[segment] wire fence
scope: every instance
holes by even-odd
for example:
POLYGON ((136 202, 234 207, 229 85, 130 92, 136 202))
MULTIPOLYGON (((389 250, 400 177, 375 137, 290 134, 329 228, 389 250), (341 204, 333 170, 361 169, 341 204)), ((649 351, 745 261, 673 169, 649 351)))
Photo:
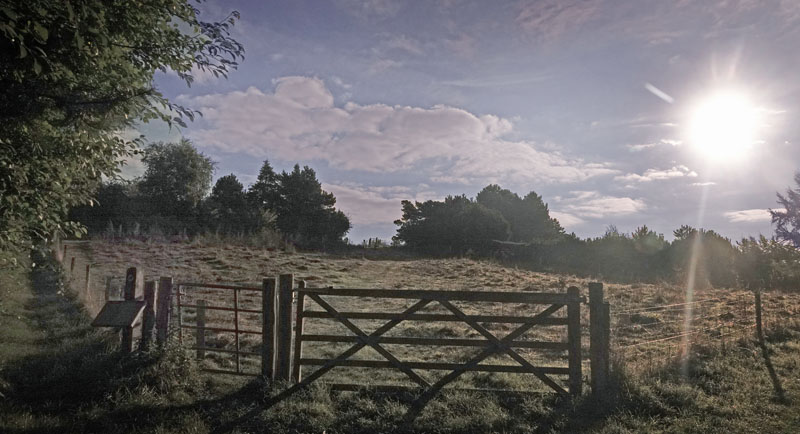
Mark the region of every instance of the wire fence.
MULTIPOLYGON (((611 312, 611 344, 615 355, 630 370, 635 370, 659 368, 689 355, 692 350, 699 350, 703 347, 718 346, 724 351, 735 346, 739 339, 748 336, 755 337, 756 317, 753 293, 741 291, 727 296, 651 306, 625 308, 611 312)), ((762 294, 762 324, 766 334, 776 327, 782 327, 789 321, 798 320, 800 316, 798 308, 800 297, 796 294, 771 293, 762 294)))

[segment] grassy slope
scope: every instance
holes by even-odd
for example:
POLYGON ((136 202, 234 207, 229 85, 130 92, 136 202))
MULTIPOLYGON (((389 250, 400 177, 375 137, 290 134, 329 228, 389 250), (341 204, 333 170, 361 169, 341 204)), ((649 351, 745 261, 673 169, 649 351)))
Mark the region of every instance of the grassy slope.
MULTIPOLYGON (((0 394, 0 432, 202 432, 238 417, 268 392, 256 384, 237 390, 219 385, 195 371, 193 363, 176 350, 124 359, 112 352, 114 336, 88 328, 88 317, 73 298, 63 295, 54 273, 41 268, 29 274, 16 270, 0 273, 0 394)), ((775 401, 773 388, 760 351, 752 342, 741 341, 724 355, 714 348, 702 350, 690 363, 689 377, 681 377, 678 367, 669 367, 647 376, 628 375, 623 381, 617 398, 599 403, 586 399, 574 404, 554 401, 552 397, 535 397, 520 401, 505 401, 503 397, 451 395, 433 402, 423 413, 414 430, 420 432, 699 432, 797 432, 800 421, 800 333, 788 327, 774 333, 770 344, 771 360, 786 391, 788 404, 775 401)), ((391 432, 407 407, 403 400, 345 394, 332 398, 323 390, 317 388, 304 397, 295 397, 239 426, 242 432, 391 432)))

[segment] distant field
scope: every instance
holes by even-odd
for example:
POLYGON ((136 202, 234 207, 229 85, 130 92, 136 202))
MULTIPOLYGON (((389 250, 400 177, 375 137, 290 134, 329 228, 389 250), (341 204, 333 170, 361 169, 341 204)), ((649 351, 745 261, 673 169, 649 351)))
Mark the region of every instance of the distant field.
MULTIPOLYGON (((234 246, 208 246, 184 243, 112 242, 96 240, 69 245, 66 261, 75 256, 74 286, 82 288, 84 264, 92 263, 91 292, 82 296, 92 314, 102 307, 107 276, 118 278, 114 284, 119 286, 128 266, 142 267, 147 280, 169 275, 177 281, 216 283, 259 284, 262 278, 290 272, 313 287, 472 290, 562 292, 569 286, 578 286, 585 296, 589 279, 509 268, 493 262, 464 259, 386 259, 368 251, 364 257, 341 257, 317 253, 301 253, 234 246)), ((648 369, 680 355, 680 343, 685 340, 699 344, 729 345, 735 338, 752 332, 753 317, 752 294, 739 289, 701 288, 694 293, 695 304, 685 305, 685 289, 679 286, 642 284, 622 285, 606 283, 606 297, 612 308, 612 343, 631 369, 648 369), (685 307, 693 309, 691 328, 685 328, 685 307)), ((404 322, 387 336, 456 337, 478 338, 477 333, 462 323, 404 322)), ((474 348, 435 348, 422 352, 416 347, 394 345, 389 348, 400 360, 435 361, 460 361, 479 350, 474 348)), ((461 386, 529 389, 539 385, 538 381, 528 381, 520 374, 477 373, 463 378, 461 386)), ((765 312, 769 321, 796 318, 800 297, 795 294, 770 294, 765 297, 765 312)), ((346 377, 351 382, 391 383, 404 380, 403 375, 388 369, 379 373, 356 368, 336 368, 327 378, 346 377)), ((343 297, 330 299, 335 307, 355 311, 399 311, 410 303, 383 300, 359 301, 343 297)), ((489 314, 535 315, 542 307, 485 304, 461 304, 467 310, 489 314)), ((566 357, 564 353, 520 350, 530 361, 549 366, 566 366, 566 357)), ((204 298, 208 304, 230 306, 230 298, 214 291, 186 289, 185 304, 204 298)), ((348 344, 314 343, 304 347, 305 357, 333 357, 347 348, 348 344)), ((564 341, 566 336, 565 327, 536 328, 524 335, 525 339, 564 341)), ((345 328, 329 320, 306 320, 306 333, 341 334, 345 328)), ((233 333, 207 333, 207 345, 231 349, 233 333)), ((229 355, 209 352, 204 363, 214 367, 230 367, 232 359, 229 355)), ((207 326, 229 326, 233 314, 208 312, 207 326)), ((260 314, 241 314, 243 329, 260 330, 260 314)), ((242 292, 240 307, 260 308, 260 295, 242 292)), ((257 351, 258 335, 242 335, 241 349, 257 351)), ((500 337, 511 331, 510 325, 486 324, 488 329, 500 337)), ((248 372, 258 372, 258 359, 245 357, 242 362, 248 372)), ((355 358, 380 360, 381 356, 365 348, 355 358)), ((380 326, 379 322, 361 321, 356 324, 368 331, 380 326)), ((192 324, 195 312, 186 308, 183 320, 192 324)), ((512 360, 498 357, 491 363, 514 364, 512 360)), ((192 330, 185 330, 186 343, 194 342, 192 330)), ((588 326, 588 309, 583 307, 583 324, 588 326)), ((426 377, 433 380, 443 373, 425 372, 426 377)), ((433 306, 425 312, 444 311, 433 306)), ((307 300, 307 308, 315 304, 307 300)))

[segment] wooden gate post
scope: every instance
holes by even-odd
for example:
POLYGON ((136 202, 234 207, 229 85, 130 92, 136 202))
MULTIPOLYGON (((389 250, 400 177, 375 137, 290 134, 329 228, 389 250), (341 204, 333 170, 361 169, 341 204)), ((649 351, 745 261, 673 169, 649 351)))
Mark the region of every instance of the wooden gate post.
POLYGON ((582 392, 582 378, 581 335, 580 312, 580 292, 579 288, 572 286, 567 289, 570 300, 567 306, 568 324, 568 340, 569 348, 568 352, 569 362, 569 391, 572 396, 579 396, 582 392))
POLYGON ((90 296, 91 286, 90 282, 91 274, 91 264, 86 264, 85 269, 85 276, 84 297, 86 301, 91 300, 90 296))
POLYGON ((276 360, 275 379, 287 381, 290 379, 291 373, 292 313, 292 304, 293 274, 283 274, 279 276, 278 287, 278 305, 276 335, 276 360))
POLYGON ((274 380, 275 358, 275 333, 276 311, 276 280, 273 278, 265 278, 262 281, 262 344, 261 352, 262 358, 261 372, 263 377, 270 380, 274 380))
POLYGON ((171 302, 173 279, 170 277, 160 277, 156 297, 156 340, 159 346, 163 346, 167 340, 171 311, 171 302))
MULTIPOLYGON (((294 348, 292 372, 293 381, 296 383, 300 383, 302 376, 301 372, 302 368, 300 361, 302 355, 302 344, 303 324, 304 320, 303 315, 305 292, 299 291, 297 295, 297 302, 295 316, 295 327, 294 348)), ((302 290, 306 288, 306 282, 302 280, 298 282, 298 290, 302 290)))
POLYGON ((196 316, 196 352, 198 360, 202 360, 205 356, 205 311, 206 301, 201 299, 197 301, 196 316))
POLYGON ((71 257, 70 266, 70 276, 71 278, 74 271, 75 263, 75 257, 73 256, 71 257))
POLYGON ((591 282, 589 286, 590 331, 590 356, 592 392, 597 397, 601 397, 605 394, 607 387, 609 372, 609 325, 608 310, 607 306, 604 302, 603 284, 598 282, 591 282))
POLYGON ((762 304, 761 289, 755 291, 755 310, 756 332, 756 337, 759 342, 763 342, 764 340, 763 328, 762 319, 762 304))

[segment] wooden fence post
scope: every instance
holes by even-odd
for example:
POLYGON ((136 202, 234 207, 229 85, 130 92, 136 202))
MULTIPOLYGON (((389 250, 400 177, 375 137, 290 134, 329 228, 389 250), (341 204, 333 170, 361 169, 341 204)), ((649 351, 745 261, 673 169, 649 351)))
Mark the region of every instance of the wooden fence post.
POLYGON ((762 304, 761 289, 755 291, 755 304, 756 336, 759 342, 763 342, 764 338, 763 330, 762 317, 762 304))
MULTIPOLYGON (((137 297, 137 288, 140 287, 140 282, 142 278, 142 271, 137 269, 136 267, 131 267, 127 269, 123 296, 125 301, 135 300, 137 297)), ((121 351, 124 353, 129 353, 133 351, 134 327, 125 327, 122 331, 121 351)))
POLYGON ((63 246, 63 251, 62 256, 60 262, 62 262, 62 264, 65 259, 66 261, 67 253, 67 244, 64 243, 63 246))
POLYGON ((85 269, 85 276, 84 297, 87 300, 91 299, 90 298, 90 293, 91 287, 90 280, 91 266, 90 264, 86 264, 85 269))
POLYGON ((206 304, 205 300, 197 300, 196 317, 196 343, 197 359, 202 360, 205 355, 205 308, 206 304))
POLYGON ((105 293, 105 302, 108 302, 110 299, 110 294, 112 283, 113 277, 111 276, 106 276, 105 293))
POLYGON ((144 287, 144 299, 146 303, 143 315, 142 335, 141 339, 140 348, 144 349, 148 349, 152 341, 154 328, 156 320, 156 304, 158 289, 155 281, 146 281, 144 287))
POLYGON ((274 380, 275 356, 275 344, 276 298, 276 280, 273 278, 266 278, 262 280, 262 346, 261 350, 262 358, 262 376, 270 380, 274 380))
POLYGON ((291 374, 292 313, 292 292, 294 284, 292 274, 283 274, 279 276, 278 287, 278 305, 276 335, 276 359, 275 380, 289 381, 291 374))
POLYGON ((579 396, 582 392, 582 378, 581 335, 580 312, 580 292, 579 288, 573 286, 568 288, 567 292, 570 297, 570 301, 567 307, 568 322, 569 364, 569 391, 572 396, 579 396))
POLYGON ((305 293, 301 291, 306 288, 306 282, 302 280, 298 282, 298 289, 295 322, 295 333, 293 362, 292 373, 293 379, 295 383, 299 383, 302 377, 301 372, 302 367, 300 363, 300 360, 302 356, 302 338, 301 338, 303 331, 303 314, 305 293))
POLYGON ((163 346, 167 340, 171 311, 171 301, 173 281, 172 277, 160 277, 156 299, 156 338, 158 345, 163 346))
POLYGON ((72 273, 74 272, 75 262, 75 256, 71 257, 70 266, 70 277, 72 277, 72 273))
POLYGON ((610 326, 604 301, 603 284, 598 282, 591 282, 589 286, 590 333, 590 356, 592 392, 597 397, 601 397, 605 394, 606 390, 609 372, 609 350, 608 346, 609 340, 608 331, 610 326))

